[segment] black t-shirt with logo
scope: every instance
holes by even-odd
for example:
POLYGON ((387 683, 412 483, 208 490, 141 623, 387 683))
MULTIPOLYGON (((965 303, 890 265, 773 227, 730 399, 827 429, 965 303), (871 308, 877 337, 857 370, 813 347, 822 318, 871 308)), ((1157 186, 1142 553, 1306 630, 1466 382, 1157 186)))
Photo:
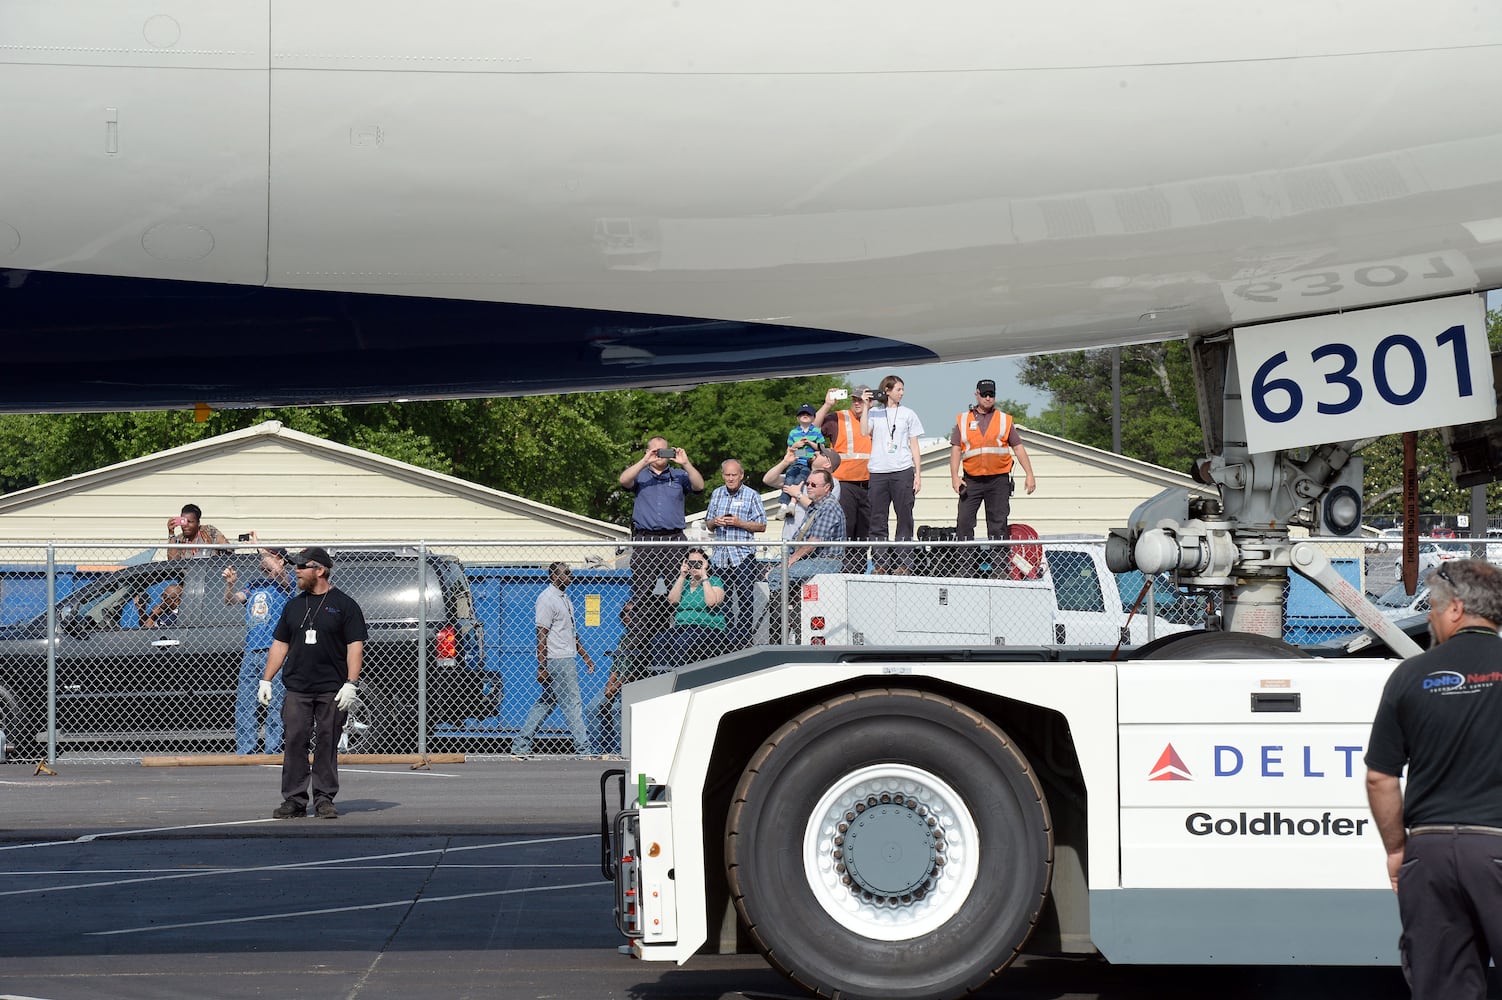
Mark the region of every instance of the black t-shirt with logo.
POLYGON ((1447 824, 1483 825, 1502 828, 1502 755, 1496 751, 1502 728, 1502 639, 1487 629, 1460 630, 1447 641, 1402 663, 1391 675, 1385 687, 1373 725, 1365 760, 1369 769, 1398 777, 1408 767, 1404 801, 1404 825, 1447 824))
POLYGON ((332 587, 321 596, 300 592, 289 600, 276 627, 274 638, 289 645, 289 651, 281 670, 283 682, 288 690, 304 693, 336 692, 348 679, 346 655, 349 643, 366 641, 368 634, 362 610, 355 600, 336 588, 332 587), (308 634, 311 629, 315 641, 309 643, 308 634))

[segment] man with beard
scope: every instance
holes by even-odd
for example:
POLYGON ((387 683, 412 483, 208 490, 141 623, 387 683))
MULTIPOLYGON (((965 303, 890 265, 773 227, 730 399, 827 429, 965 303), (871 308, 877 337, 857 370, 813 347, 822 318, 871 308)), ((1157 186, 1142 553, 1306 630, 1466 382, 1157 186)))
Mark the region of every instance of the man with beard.
POLYGON ((281 671, 285 691, 282 713, 285 742, 282 772, 282 803, 271 814, 276 819, 300 818, 307 815, 310 775, 315 814, 324 820, 338 817, 334 802, 339 790, 337 755, 338 738, 357 693, 356 686, 363 663, 364 646, 368 633, 362 609, 355 600, 330 584, 333 559, 324 548, 310 546, 293 557, 298 594, 287 602, 276 628, 257 697, 261 705, 269 706, 273 697, 272 679, 281 671), (314 743, 311 767, 307 754, 310 738, 314 743))

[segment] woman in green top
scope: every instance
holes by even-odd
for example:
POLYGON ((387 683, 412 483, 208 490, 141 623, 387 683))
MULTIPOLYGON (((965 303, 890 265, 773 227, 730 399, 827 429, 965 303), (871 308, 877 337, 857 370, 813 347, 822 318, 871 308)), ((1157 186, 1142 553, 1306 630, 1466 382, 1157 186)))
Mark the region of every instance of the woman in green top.
POLYGON ((717 576, 711 575, 707 553, 702 548, 694 547, 689 549, 667 598, 668 602, 677 608, 672 627, 654 642, 654 661, 658 669, 671 669, 697 659, 702 659, 727 651, 725 640, 727 622, 724 612, 725 589, 723 581, 717 576))

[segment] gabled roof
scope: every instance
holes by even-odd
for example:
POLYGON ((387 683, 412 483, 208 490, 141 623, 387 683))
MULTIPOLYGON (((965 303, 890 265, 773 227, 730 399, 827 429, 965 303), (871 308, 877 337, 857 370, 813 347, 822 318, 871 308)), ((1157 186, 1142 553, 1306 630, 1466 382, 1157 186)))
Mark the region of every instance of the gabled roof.
MULTIPOLYGON (((1196 482, 1186 473, 1177 472, 1152 463, 1127 457, 1030 428, 1022 424, 1016 425, 1031 456, 1045 451, 1110 472, 1128 476, 1141 481, 1156 483, 1162 486, 1187 488, 1196 493, 1212 497, 1218 495, 1215 489, 1196 482)), ((940 440, 922 446, 920 454, 926 469, 941 461, 947 468, 950 450, 947 440, 940 440)))
POLYGON ((274 442, 321 459, 369 471, 537 521, 547 522, 604 537, 629 537, 629 531, 619 525, 580 515, 518 496, 293 430, 274 420, 0 496, 0 515, 15 513, 82 490, 104 487, 274 442))

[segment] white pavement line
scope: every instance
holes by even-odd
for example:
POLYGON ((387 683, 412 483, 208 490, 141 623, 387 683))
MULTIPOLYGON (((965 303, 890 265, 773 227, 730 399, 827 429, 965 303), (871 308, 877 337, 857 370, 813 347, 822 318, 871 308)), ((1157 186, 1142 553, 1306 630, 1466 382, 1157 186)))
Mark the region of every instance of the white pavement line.
POLYGON ((363 862, 389 860, 438 854, 449 854, 479 850, 596 839, 598 834, 589 834, 431 849, 273 865, 215 869, 97 882, 59 885, 0 891, 0 897, 112 887, 122 885, 269 871, 288 871, 363 862))
POLYGON ((99 839, 132 835, 195 829, 201 829, 247 825, 255 825, 276 822, 272 817, 263 819, 184 825, 123 831, 106 832, 85 835, 77 838, 76 843, 89 843, 99 839))
POLYGON ((380 903, 267 914, 245 917, 149 926, 92 932, 87 932, 85 936, 109 936, 273 920, 411 906, 417 904, 445 902, 528 893, 550 892, 574 889, 604 887, 604 881, 596 880, 592 882, 479 892, 439 897, 400 900, 380 903))
POLYGON ((6 851, 88 843, 100 839, 150 833, 259 824, 277 821, 268 818, 262 819, 216 823, 184 825, 178 826, 87 834, 72 840, 26 843, 0 846, 0 851, 6 851))

